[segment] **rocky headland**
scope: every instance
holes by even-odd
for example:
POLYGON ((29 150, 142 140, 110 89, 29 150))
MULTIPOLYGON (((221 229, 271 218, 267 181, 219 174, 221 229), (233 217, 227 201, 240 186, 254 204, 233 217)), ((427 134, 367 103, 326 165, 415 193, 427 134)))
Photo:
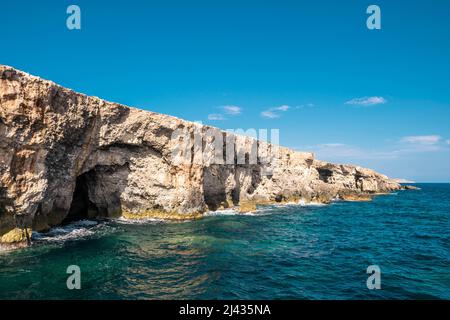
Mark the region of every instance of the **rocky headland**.
POLYGON ((0 247, 17 247, 29 245, 32 230, 44 231, 69 221, 91 218, 123 217, 133 219, 149 217, 175 220, 201 218, 204 212, 224 208, 235 208, 243 212, 255 210, 256 205, 299 201, 326 203, 336 199, 353 201, 370 200, 372 196, 400 189, 400 184, 372 170, 356 166, 333 164, 317 160, 312 153, 300 152, 170 116, 128 107, 81 94, 7 66, 0 65, 0 247))

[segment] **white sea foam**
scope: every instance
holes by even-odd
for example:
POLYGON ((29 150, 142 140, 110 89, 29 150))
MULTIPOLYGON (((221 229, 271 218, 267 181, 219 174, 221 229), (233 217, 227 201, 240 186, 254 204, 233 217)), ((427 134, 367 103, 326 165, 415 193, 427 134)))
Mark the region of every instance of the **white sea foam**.
POLYGON ((288 205, 297 206, 308 207, 320 207, 328 205, 323 203, 317 202, 307 202, 303 200, 301 200, 297 202, 289 202, 285 204, 288 205))
MULTIPOLYGON (((89 220, 80 220, 64 226, 55 227, 46 232, 33 232, 32 236, 32 240, 36 242, 62 242, 70 240, 86 238, 100 232, 98 231, 107 224, 89 220)), ((280 208, 287 207, 316 207, 325 206, 325 204, 312 202, 306 202, 302 200, 298 202, 292 202, 280 204, 273 204, 265 206, 258 206, 255 211, 242 213, 235 208, 204 212, 204 217, 225 216, 232 216, 236 215, 245 216, 260 216, 274 214, 278 213, 280 208)), ((183 221, 169 221, 162 219, 149 218, 139 219, 127 219, 123 217, 110 220, 120 224, 136 225, 175 222, 181 223, 185 222, 189 222, 189 220, 183 221)))
POLYGON ((167 222, 167 220, 152 218, 133 219, 129 219, 122 217, 120 217, 116 219, 111 220, 117 223, 122 224, 136 225, 154 223, 160 223, 167 222))
POLYGON ((81 220, 64 226, 56 227, 51 229, 47 232, 33 232, 32 237, 33 241, 41 242, 45 241, 54 242, 61 242, 75 239, 84 238, 93 235, 96 231, 99 224, 98 222, 90 220, 81 220))
POLYGON ((241 214, 237 210, 233 209, 222 209, 224 210, 209 211, 205 213, 204 212, 204 217, 213 216, 229 216, 241 214))
POLYGON ((279 204, 274 204, 258 206, 256 210, 254 211, 242 213, 237 210, 239 209, 226 209, 213 211, 209 211, 204 214, 205 217, 216 216, 231 216, 235 215, 254 216, 258 216, 271 214, 275 214, 278 209, 288 207, 320 207, 328 205, 326 204, 315 202, 306 202, 303 200, 296 202, 290 202, 279 204))

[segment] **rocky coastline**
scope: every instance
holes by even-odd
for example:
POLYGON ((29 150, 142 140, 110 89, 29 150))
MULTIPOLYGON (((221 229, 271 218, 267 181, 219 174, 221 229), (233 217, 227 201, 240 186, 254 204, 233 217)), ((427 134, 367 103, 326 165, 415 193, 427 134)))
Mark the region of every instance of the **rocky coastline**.
POLYGON ((334 200, 367 201, 376 195, 402 189, 400 184, 384 175, 358 166, 334 164, 317 160, 313 153, 297 151, 166 115, 145 111, 81 94, 7 66, 0 65, 0 248, 29 246, 32 231, 44 231, 73 220, 121 217, 132 219, 153 217, 172 220, 199 219, 205 212, 234 207, 242 212, 254 211, 257 205, 305 201, 327 203, 334 200))

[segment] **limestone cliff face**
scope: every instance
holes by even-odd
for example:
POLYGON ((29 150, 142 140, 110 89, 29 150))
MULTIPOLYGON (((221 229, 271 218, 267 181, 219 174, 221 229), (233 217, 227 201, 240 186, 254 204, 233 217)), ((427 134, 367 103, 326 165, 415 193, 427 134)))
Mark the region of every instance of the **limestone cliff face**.
POLYGON ((6 66, 0 66, 0 238, 7 239, 18 230, 44 230, 68 220, 90 217, 113 217, 123 215, 133 218, 148 216, 176 219, 200 217, 204 211, 235 206, 245 210, 257 203, 265 203, 300 200, 325 202, 335 198, 344 198, 391 191, 401 187, 396 182, 371 170, 348 165, 337 165, 315 160, 313 154, 297 152, 212 128, 165 115, 140 110, 77 93, 57 85, 6 66), (184 161, 175 161, 174 152, 177 148, 184 161), (218 137, 223 138, 223 148, 217 147, 218 137), (276 150, 276 155, 264 159, 264 155, 276 150), (224 153, 218 156, 224 161, 217 161, 217 149, 224 153), (195 143, 197 136, 201 137, 200 145, 195 143), (251 161, 256 149, 257 157, 251 161))

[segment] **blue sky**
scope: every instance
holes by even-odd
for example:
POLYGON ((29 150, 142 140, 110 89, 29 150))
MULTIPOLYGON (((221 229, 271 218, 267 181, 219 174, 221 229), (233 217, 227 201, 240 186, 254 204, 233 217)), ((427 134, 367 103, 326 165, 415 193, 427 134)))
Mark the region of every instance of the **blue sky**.
POLYGON ((391 176, 426 182, 450 182, 450 2, 445 0, 389 1, 348 0, 284 1, 245 0, 183 1, 166 0, 152 1, 113 1, 55 0, 51 1, 2 1, 0 25, 1 31, 0 63, 10 65, 81 92, 128 105, 163 113, 228 129, 271 128, 280 129, 280 143, 299 150, 314 151, 320 159, 368 166, 391 176), (381 7, 382 30, 366 29, 366 9, 372 3, 381 7), (69 4, 77 4, 81 9, 81 30, 68 30, 66 26, 66 10, 69 4))

